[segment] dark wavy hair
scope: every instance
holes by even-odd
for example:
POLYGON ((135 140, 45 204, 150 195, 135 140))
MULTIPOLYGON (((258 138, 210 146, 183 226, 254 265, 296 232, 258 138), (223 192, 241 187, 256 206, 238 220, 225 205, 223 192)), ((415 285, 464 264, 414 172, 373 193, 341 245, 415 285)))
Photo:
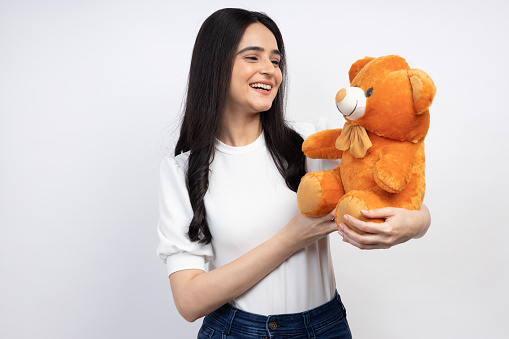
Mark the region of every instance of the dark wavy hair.
POLYGON ((267 27, 275 36, 281 56, 280 68, 284 78, 270 109, 259 114, 267 147, 279 171, 290 189, 297 191, 300 180, 305 173, 305 158, 301 150, 303 138, 285 123, 284 115, 286 71, 285 52, 281 33, 273 20, 263 13, 231 8, 225 8, 217 11, 207 18, 202 25, 195 41, 190 68, 184 112, 179 138, 175 148, 175 155, 190 151, 186 176, 186 183, 191 204, 194 214, 189 226, 188 235, 191 241, 207 244, 211 242, 212 238, 206 218, 204 199, 209 183, 209 166, 213 159, 217 134, 221 125, 231 79, 234 57, 240 41, 247 27, 254 23, 260 23, 267 27))

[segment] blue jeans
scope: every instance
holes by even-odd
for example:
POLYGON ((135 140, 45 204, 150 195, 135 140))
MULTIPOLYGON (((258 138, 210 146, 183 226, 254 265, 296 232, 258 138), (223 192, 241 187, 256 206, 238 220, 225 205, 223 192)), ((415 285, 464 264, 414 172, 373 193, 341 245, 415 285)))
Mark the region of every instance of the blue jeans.
POLYGON ((228 304, 224 305, 204 318, 202 326, 198 334, 198 339, 235 339, 239 338, 302 339, 306 338, 331 339, 351 339, 352 337, 346 317, 346 311, 337 292, 335 298, 323 305, 308 311, 300 313, 264 316, 243 311, 228 304))

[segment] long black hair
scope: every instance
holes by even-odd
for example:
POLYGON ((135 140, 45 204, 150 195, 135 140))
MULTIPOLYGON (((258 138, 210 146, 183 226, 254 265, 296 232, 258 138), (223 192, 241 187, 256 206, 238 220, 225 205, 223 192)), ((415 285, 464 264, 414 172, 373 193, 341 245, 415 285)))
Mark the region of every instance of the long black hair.
POLYGON ((254 23, 262 23, 274 34, 281 56, 280 69, 284 77, 270 109, 259 114, 267 147, 279 171, 290 189, 297 191, 300 180, 305 173, 305 158, 301 150, 303 138, 286 124, 284 117, 286 71, 285 52, 281 33, 273 20, 263 13, 231 8, 225 8, 217 11, 207 18, 201 26, 194 45, 188 81, 186 101, 179 139, 175 148, 175 155, 190 151, 186 176, 186 183, 190 200, 194 215, 189 227, 188 235, 191 241, 207 244, 211 242, 212 237, 207 223, 204 199, 209 183, 209 166, 213 159, 217 134, 221 125, 231 79, 234 57, 239 43, 247 27, 254 23))

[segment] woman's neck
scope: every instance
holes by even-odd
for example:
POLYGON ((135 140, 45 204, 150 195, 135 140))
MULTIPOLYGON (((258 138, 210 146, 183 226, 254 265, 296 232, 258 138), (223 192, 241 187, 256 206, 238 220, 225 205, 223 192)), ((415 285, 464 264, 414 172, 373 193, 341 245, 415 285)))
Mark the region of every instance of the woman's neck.
POLYGON ((260 119, 260 114, 250 114, 242 116, 234 115, 225 115, 223 118, 223 122, 217 137, 224 144, 236 147, 246 146, 257 140, 262 132, 261 120, 260 119))

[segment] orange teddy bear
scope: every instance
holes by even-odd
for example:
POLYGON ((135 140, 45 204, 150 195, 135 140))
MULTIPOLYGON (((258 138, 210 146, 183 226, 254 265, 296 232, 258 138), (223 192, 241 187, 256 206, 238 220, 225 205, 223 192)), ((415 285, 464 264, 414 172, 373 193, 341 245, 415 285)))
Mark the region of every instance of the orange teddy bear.
POLYGON ((365 221, 384 222, 379 219, 368 219, 362 216, 360 211, 391 206, 415 210, 419 209, 423 201, 425 190, 425 164, 424 139, 428 131, 430 118, 429 108, 437 91, 431 78, 423 71, 411 68, 401 56, 392 55, 376 58, 366 57, 355 62, 350 68, 349 75, 351 87, 339 91, 336 96, 336 105, 347 121, 342 129, 328 129, 311 135, 304 142, 302 148, 307 157, 318 159, 342 159, 340 166, 328 171, 319 171, 308 173, 302 178, 297 194, 299 211, 308 216, 322 216, 336 208, 335 217, 337 224, 344 222, 358 232, 363 233, 346 222, 342 216, 348 214, 365 221))

